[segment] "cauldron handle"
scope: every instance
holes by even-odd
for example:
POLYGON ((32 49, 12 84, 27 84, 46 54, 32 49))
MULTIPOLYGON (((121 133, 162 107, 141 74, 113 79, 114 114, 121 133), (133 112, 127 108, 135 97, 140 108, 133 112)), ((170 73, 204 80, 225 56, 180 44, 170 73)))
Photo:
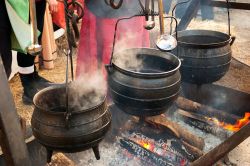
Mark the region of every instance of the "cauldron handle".
POLYGON ((133 15, 135 16, 120 18, 121 19, 117 19, 115 26, 115 28, 113 40, 112 49, 111 56, 109 64, 109 66, 112 66, 112 62, 114 51, 116 36, 116 35, 118 24, 120 21, 130 19, 134 17, 139 17, 143 15, 133 15))
MULTIPOLYGON (((115 28, 113 40, 112 49, 110 61, 108 66, 110 66, 108 67, 112 66, 112 62, 114 51, 116 39, 116 37, 117 33, 116 35, 118 25, 120 21, 125 20, 126 20, 136 17, 140 17, 145 16, 144 14, 140 14, 138 15, 134 15, 130 17, 126 17, 118 19, 117 20, 115 26, 115 28)), ((176 40, 177 38, 177 23, 178 25, 177 19, 173 16, 167 16, 163 18, 171 18, 175 20, 176 24, 176 40)), ((158 14, 152 13, 152 15, 156 15, 158 14)))
POLYGON ((236 38, 235 36, 231 36, 231 39, 229 43, 231 44, 229 45, 233 45, 233 44, 236 38))
POLYGON ((163 18, 171 18, 171 23, 170 27, 171 25, 170 31, 170 35, 172 35, 172 19, 174 19, 176 24, 175 29, 175 34, 177 42, 178 40, 178 34, 177 27, 178 23, 177 19, 173 16, 166 16, 163 18))
MULTIPOLYGON (((72 113, 70 109, 69 108, 69 86, 68 88, 69 84, 68 76, 69 60, 69 56, 72 56, 72 54, 70 50, 67 53, 65 50, 66 57, 67 55, 66 62, 66 74, 65 89, 65 96, 66 94, 65 98, 66 96, 65 101, 66 101, 65 103, 66 107, 65 116, 65 124, 67 125, 65 125, 68 129, 69 127, 69 120, 72 113)), ((73 76, 72 79, 73 81, 73 76)), ((71 74, 73 74, 72 72, 71 74)))
MULTIPOLYGON (((227 4, 227 8, 228 22, 228 34, 231 38, 231 23, 230 17, 229 6, 229 0, 226 0, 227 4)), ((186 0, 188 1, 183 1, 176 4, 173 8, 171 14, 172 12, 172 16, 174 16, 174 12, 177 6, 183 4, 190 2, 192 0, 186 0)), ((232 44, 230 42, 230 45, 232 45, 234 41, 235 39, 235 37, 232 37, 233 39, 232 40, 232 44)), ((170 26, 172 24, 172 20, 171 19, 171 23, 170 26)))

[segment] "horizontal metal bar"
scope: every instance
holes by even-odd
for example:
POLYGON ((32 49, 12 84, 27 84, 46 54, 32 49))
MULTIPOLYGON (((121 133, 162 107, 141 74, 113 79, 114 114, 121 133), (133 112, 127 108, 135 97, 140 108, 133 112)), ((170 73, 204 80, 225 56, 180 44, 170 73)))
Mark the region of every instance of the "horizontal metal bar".
POLYGON ((243 127, 237 132, 227 139, 222 143, 204 155, 192 163, 191 166, 201 166, 199 165, 206 166, 210 166, 212 165, 220 159, 224 157, 226 154, 232 150, 247 138, 250 136, 250 123, 249 123, 243 127))
MULTIPOLYGON (((229 8, 234 9, 249 10, 250 10, 250 3, 246 3, 234 2, 229 2, 229 8)), ((223 1, 211 1, 209 5, 214 7, 227 8, 227 2, 223 1)))

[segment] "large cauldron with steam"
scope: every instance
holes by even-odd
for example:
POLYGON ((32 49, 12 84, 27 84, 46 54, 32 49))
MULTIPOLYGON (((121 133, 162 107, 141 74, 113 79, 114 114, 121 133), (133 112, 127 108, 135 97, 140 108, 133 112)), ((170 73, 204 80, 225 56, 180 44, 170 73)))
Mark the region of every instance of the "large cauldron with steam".
POLYGON ((113 55, 112 62, 107 66, 109 91, 114 102, 119 108, 129 114, 140 116, 147 116, 158 115, 166 111, 168 107, 172 104, 179 94, 181 77, 179 72, 179 68, 181 64, 180 60, 177 57, 170 53, 160 51, 156 49, 144 48, 131 48, 117 53, 113 55))
POLYGON ((107 106, 105 95, 99 95, 94 92, 96 91, 89 91, 83 94, 77 93, 80 91, 72 91, 69 87, 68 100, 68 111, 65 104, 67 99, 65 85, 58 85, 44 89, 36 94, 33 100, 35 107, 31 122, 34 136, 37 138, 39 142, 47 148, 48 156, 47 160, 50 162, 53 151, 70 152, 76 152, 92 148, 98 160, 100 157, 98 148, 98 144, 102 139, 109 128, 111 123, 111 114, 107 106))

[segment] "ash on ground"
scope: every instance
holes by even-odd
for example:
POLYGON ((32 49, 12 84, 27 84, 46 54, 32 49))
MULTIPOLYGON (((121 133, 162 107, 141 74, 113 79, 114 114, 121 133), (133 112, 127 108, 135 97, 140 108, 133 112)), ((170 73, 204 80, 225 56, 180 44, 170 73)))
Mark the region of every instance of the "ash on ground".
MULTIPOLYGON (((171 115, 171 120, 175 122, 181 126, 181 127, 186 129, 193 134, 204 139, 205 145, 203 149, 203 150, 206 154, 208 152, 223 142, 226 138, 224 139, 218 137, 212 134, 208 133, 205 132, 184 122, 181 117, 176 114, 175 113, 172 117, 171 115)), ((232 132, 228 132, 228 136, 232 135, 233 134, 232 132)))

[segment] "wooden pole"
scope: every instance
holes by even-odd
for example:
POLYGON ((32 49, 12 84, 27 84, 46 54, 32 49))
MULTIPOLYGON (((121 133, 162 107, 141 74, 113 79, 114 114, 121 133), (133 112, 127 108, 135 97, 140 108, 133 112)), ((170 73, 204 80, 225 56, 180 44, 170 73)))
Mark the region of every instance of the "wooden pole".
POLYGON ((46 8, 44 20, 44 24, 42 40, 43 53, 42 51, 43 59, 43 64, 45 69, 53 69, 54 67, 53 47, 55 50, 54 45, 54 33, 52 33, 53 29, 52 25, 52 21, 51 16, 47 5, 46 8))
POLYGON ((0 97, 1 95, 0 104, 0 118, 1 136, 3 148, 5 149, 4 152, 7 152, 7 161, 8 166, 29 166, 31 165, 26 144, 25 143, 23 134, 21 128, 17 113, 15 109, 14 101, 9 88, 8 82, 4 69, 1 57, 0 55, 0 90, 0 97))

